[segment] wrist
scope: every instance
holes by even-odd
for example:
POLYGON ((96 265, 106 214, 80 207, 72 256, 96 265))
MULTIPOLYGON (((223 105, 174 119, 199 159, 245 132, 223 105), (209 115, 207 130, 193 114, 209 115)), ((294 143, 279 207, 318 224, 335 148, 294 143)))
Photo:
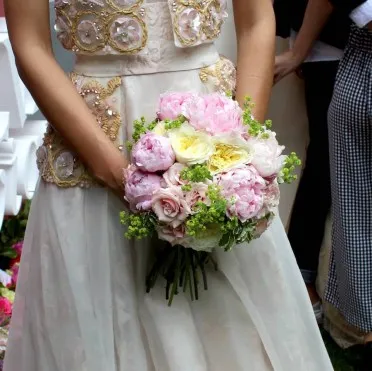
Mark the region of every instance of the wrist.
POLYGON ((308 54, 307 52, 298 48, 294 47, 292 50, 292 54, 293 62, 298 66, 300 66, 305 60, 308 54))

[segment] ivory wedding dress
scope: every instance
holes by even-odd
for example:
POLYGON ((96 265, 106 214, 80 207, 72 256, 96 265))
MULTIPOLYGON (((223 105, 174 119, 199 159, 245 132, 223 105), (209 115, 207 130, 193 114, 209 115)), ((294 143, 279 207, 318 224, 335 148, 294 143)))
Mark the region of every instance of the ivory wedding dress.
MULTIPOLYGON (((228 253, 217 251, 219 272, 209 271, 209 290, 201 292, 199 301, 191 303, 186 295, 178 295, 170 309, 167 305, 161 283, 151 294, 145 294, 144 283, 150 243, 131 243, 124 238, 118 215, 123 206, 118 198, 96 184, 77 157, 65 145, 57 132, 50 127, 38 152, 38 162, 41 178, 33 203, 26 235, 4 371, 331 371, 332 367, 321 338, 305 288, 280 219, 276 218, 270 228, 259 240, 228 253)), ((212 42, 218 35, 226 13, 225 4, 216 0, 200 2, 138 0, 58 0, 56 4, 57 17, 56 30, 63 45, 76 53, 76 65, 70 78, 97 118, 97 122, 120 150, 132 130, 132 121, 144 115, 151 120, 156 111, 156 103, 160 93, 171 90, 208 92, 233 90, 235 82, 235 70, 231 62, 219 56, 212 42)))

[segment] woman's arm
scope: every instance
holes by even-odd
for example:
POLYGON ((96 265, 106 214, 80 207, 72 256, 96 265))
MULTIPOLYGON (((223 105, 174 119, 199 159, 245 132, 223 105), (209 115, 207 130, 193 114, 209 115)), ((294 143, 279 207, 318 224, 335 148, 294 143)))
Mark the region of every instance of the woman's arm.
POLYGON ((313 45, 333 11, 333 6, 326 0, 309 0, 304 17, 303 23, 299 31, 292 49, 276 57, 275 62, 275 75, 274 82, 276 83, 289 74, 295 71, 303 62, 309 54, 313 45))
POLYGON ((237 36, 238 55, 237 64, 237 88, 236 97, 240 104, 242 104, 246 95, 249 95, 255 103, 254 114, 257 119, 261 121, 264 120, 270 96, 272 86, 275 49, 275 19, 272 4, 272 0, 233 0, 236 32, 237 36))
POLYGON ((126 165, 125 159, 96 124, 96 120, 83 100, 77 92, 69 79, 57 63, 53 55, 51 43, 49 24, 49 5, 48 0, 5 0, 5 11, 10 38, 14 52, 19 73, 46 118, 70 145, 98 179, 114 190, 119 191, 122 187, 122 170, 126 165))

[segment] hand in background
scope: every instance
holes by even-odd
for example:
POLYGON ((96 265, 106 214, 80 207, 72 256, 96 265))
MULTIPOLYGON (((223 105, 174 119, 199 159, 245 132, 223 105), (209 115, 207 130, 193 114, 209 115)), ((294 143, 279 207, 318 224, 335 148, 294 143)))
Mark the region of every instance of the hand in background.
POLYGON ((274 84, 278 83, 281 80, 285 77, 293 72, 295 72, 301 64, 302 60, 295 55, 292 50, 289 50, 275 57, 274 81, 274 84))

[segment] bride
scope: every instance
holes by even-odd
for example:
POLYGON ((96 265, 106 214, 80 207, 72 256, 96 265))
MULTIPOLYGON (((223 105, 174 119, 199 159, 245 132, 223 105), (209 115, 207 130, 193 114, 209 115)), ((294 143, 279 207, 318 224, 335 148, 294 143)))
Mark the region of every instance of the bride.
POLYGON ((128 163, 122 147, 131 133, 133 120, 144 115, 150 116, 155 112, 158 95, 168 90, 178 91, 221 92, 234 89, 236 80, 236 97, 240 103, 247 93, 256 101, 255 116, 262 121, 266 111, 273 79, 274 41, 274 21, 271 0, 234 0, 234 10, 238 44, 237 80, 232 62, 219 57, 212 41, 217 38, 227 11, 224 0, 191 1, 137 0, 56 0, 56 30, 63 46, 77 55, 74 71, 68 78, 56 63, 52 53, 49 25, 48 0, 4 0, 8 27, 20 75, 51 124, 45 136, 44 144, 38 151, 38 161, 41 177, 30 214, 4 371, 263 371, 331 371, 332 367, 321 338, 306 291, 279 217, 261 238, 242 248, 229 253, 217 253, 219 272, 210 272, 209 287, 198 302, 190 302, 187 296, 179 295, 171 308, 167 307, 161 286, 150 294, 144 294, 144 281, 149 243, 130 243, 124 239, 118 215, 123 206, 122 170, 128 163))

